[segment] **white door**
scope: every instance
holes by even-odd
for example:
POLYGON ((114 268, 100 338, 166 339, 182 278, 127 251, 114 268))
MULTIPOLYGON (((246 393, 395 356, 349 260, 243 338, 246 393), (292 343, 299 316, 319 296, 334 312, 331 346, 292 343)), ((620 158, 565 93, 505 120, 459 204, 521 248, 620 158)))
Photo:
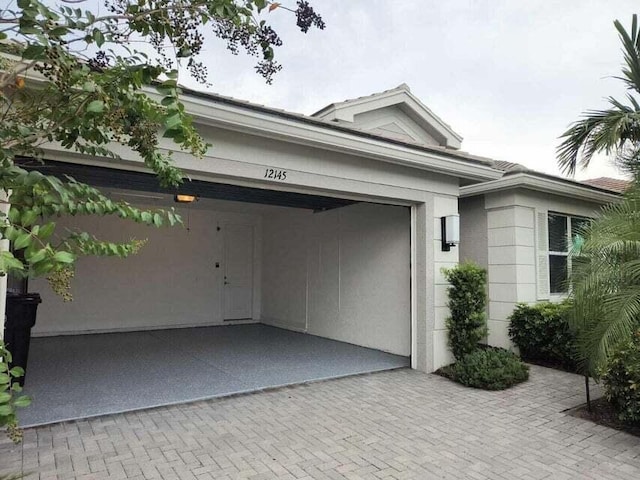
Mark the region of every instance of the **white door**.
POLYGON ((224 284, 223 288, 224 308, 224 320, 252 319, 253 287, 253 226, 228 224, 223 226, 224 242, 224 284))

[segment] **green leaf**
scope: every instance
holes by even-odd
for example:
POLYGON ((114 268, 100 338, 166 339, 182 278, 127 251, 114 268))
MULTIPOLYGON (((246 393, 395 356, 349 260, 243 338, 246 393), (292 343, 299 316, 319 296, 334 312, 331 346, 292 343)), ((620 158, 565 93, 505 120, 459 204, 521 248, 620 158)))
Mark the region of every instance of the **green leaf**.
POLYGON ((101 100, 95 100, 91 102, 90 102, 87 107, 87 111, 93 113, 99 113, 103 112, 104 108, 104 102, 101 100))
POLYGON ((26 227, 31 225, 38 219, 39 215, 39 213, 33 210, 27 210, 22 213, 20 221, 21 224, 26 227))
POLYGON ((10 383, 11 379, 9 375, 6 373, 0 373, 0 383, 5 384, 6 384, 10 383))
POLYGON ((31 403, 31 398, 27 396, 19 396, 13 403, 15 407, 23 408, 29 406, 31 403))
POLYGON ((10 375, 14 377, 20 377, 24 376, 25 372, 23 368, 18 366, 15 366, 9 371, 10 375))
POLYGON ((18 236, 14 242, 14 247, 17 251, 18 250, 25 248, 30 245, 31 241, 32 243, 32 238, 30 234, 26 232, 21 232, 18 236))
POLYGON ((4 392, 0 392, 0 404, 5 404, 9 402, 11 400, 12 396, 10 393, 4 392))
POLYGON ((83 84, 83 91, 87 92, 92 93, 96 91, 96 87, 95 83, 88 81, 83 84))
POLYGON ((9 221, 12 223, 18 223, 20 219, 20 211, 17 207, 13 206, 10 207, 8 218, 9 216, 9 221))
POLYGON ((46 224, 41 226, 39 231, 38 236, 41 239, 45 239, 51 236, 55 230, 56 225, 54 222, 50 222, 46 224))
POLYGON ((99 48, 100 47, 105 43, 105 38, 103 33, 100 29, 96 28, 93 31, 93 38, 99 48))
POLYGON ((72 253, 64 251, 59 251, 54 254, 53 259, 58 262, 61 263, 70 264, 74 262, 76 258, 72 253))
POLYGON ((35 264, 45 259, 47 255, 47 250, 46 248, 42 248, 34 253, 26 259, 31 264, 35 264))
POLYGON ((165 127, 169 130, 170 130, 176 127, 181 124, 182 120, 180 115, 179 113, 175 113, 167 118, 165 121, 165 127))
POLYGON ((27 47, 22 53, 22 58, 30 60, 40 60, 45 58, 45 53, 46 49, 45 46, 32 44, 27 47))
POLYGON ((0 405, 0 417, 6 416, 10 416, 14 414, 15 413, 13 408, 9 405, 0 405))

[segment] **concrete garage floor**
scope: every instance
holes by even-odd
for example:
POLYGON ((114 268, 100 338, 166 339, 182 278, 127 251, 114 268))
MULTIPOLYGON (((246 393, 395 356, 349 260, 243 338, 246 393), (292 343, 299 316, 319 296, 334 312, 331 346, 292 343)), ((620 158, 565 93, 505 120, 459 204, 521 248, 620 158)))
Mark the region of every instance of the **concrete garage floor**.
POLYGON ((262 325, 230 326, 36 338, 32 340, 25 390, 33 399, 33 404, 20 412, 20 423, 25 427, 186 402, 292 384, 404 367, 409 365, 408 358, 332 340, 262 325))

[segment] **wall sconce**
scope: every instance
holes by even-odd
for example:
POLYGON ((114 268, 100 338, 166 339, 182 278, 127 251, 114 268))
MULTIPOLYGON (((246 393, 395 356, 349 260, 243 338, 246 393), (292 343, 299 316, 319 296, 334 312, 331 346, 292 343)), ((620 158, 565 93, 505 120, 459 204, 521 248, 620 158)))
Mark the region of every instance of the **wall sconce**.
POLYGON ((174 201, 177 203, 192 203, 198 200, 198 197, 194 195, 182 194, 176 194, 174 197, 174 201))
POLYGON ((442 247, 442 251, 450 251, 450 248, 459 244, 460 240, 460 218, 458 214, 454 215, 449 215, 441 218, 441 229, 442 247))

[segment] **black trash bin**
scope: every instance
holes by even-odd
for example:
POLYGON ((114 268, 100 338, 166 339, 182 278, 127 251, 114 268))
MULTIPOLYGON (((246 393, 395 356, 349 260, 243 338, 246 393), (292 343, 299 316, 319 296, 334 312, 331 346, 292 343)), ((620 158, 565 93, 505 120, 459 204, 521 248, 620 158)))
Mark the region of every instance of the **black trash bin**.
MULTIPOLYGON (((6 316, 4 334, 4 341, 8 349, 12 355, 12 360, 11 367, 16 366, 22 367, 26 372, 31 335, 31 328, 36 324, 36 316, 38 304, 42 301, 40 295, 36 293, 17 294, 8 292, 6 304, 6 316)), ((25 375, 17 380, 23 387, 26 374, 25 372, 25 375)))

